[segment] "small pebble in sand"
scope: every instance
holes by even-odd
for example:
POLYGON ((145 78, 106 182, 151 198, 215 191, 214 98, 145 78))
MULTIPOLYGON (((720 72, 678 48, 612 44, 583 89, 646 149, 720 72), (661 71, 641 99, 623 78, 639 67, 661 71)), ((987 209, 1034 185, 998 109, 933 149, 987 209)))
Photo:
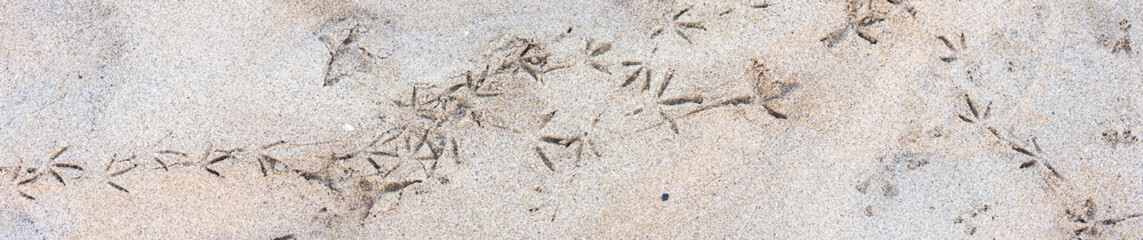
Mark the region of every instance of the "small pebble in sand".
POLYGON ((664 193, 663 195, 662 193, 661 200, 663 201, 667 201, 669 199, 669 195, 668 193, 664 193))

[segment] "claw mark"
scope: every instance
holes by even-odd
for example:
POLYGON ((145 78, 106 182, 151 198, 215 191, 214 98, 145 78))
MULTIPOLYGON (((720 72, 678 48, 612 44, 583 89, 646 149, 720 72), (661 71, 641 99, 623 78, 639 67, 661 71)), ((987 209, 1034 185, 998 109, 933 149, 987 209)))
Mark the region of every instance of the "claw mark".
POLYGON ((70 148, 70 146, 65 146, 63 147, 55 153, 49 158, 49 162, 53 161, 59 157, 59 156, 70 148))
POLYGON ((187 157, 188 155, 185 153, 177 151, 171 150, 163 150, 158 153, 163 154, 171 154, 178 155, 183 157, 187 157))
POLYGON ((1036 157, 1036 155, 1023 147, 1018 145, 1012 144, 1012 149, 1018 152, 1032 157, 1036 157))
POLYGON ((675 134, 679 134, 679 129, 675 120, 668 116, 664 112, 660 111, 659 112, 660 116, 667 122, 669 127, 675 134))
POLYGON ((964 34, 962 32, 959 36, 959 47, 954 45, 953 42, 944 36, 938 36, 937 39, 941 41, 952 53, 951 55, 938 58, 942 61, 948 63, 958 60, 962 50, 966 47, 964 34))
POLYGON ((214 170, 209 168, 210 167, 204 167, 204 170, 211 174, 221 178, 222 177, 223 177, 220 173, 214 170))
POLYGON ((137 165, 133 165, 129 167, 115 172, 110 174, 109 177, 115 177, 126 173, 134 169, 137 165))
POLYGON ((823 42, 827 47, 832 48, 845 37, 848 32, 850 28, 846 27, 835 31, 828 34, 819 41, 823 42))
MULTIPOLYGON (((862 39, 871 44, 876 44, 879 42, 874 36, 869 33, 869 27, 886 19, 886 13, 875 11, 873 6, 874 2, 867 0, 849 0, 846 5, 847 12, 846 15, 847 22, 843 27, 828 34, 824 37, 820 39, 827 47, 832 48, 847 36, 848 32, 852 31, 862 39)), ((762 5, 764 7, 769 5, 762 5)))
POLYGON ((787 116, 784 114, 778 112, 773 109, 767 105, 765 104, 762 105, 769 115, 770 115, 778 119, 787 119, 787 116))
POLYGON ((549 169, 554 172, 554 165, 548 157, 542 150, 539 146, 535 146, 537 147, 534 147, 535 152, 537 153, 539 157, 545 165, 549 169))
POLYGON ((264 150, 267 149, 272 148, 279 145, 284 144, 287 142, 284 140, 279 140, 279 141, 269 144, 263 146, 260 148, 264 150))
POLYGON ((1045 162, 1043 165, 1052 173, 1052 175, 1061 180, 1065 180, 1063 176, 1053 167, 1049 163, 1045 162))
POLYGON ((323 86, 327 87, 335 84, 346 77, 348 77, 355 72, 368 72, 373 60, 385 57, 379 57, 375 55, 367 49, 359 44, 360 34, 364 32, 368 32, 368 29, 359 22, 348 28, 348 33, 339 41, 330 38, 339 37, 329 35, 318 37, 326 43, 330 55, 327 61, 324 76, 323 86))
POLYGON ((58 173, 53 170, 49 170, 49 172, 57 181, 61 183, 61 184, 66 186, 66 184, 63 179, 58 173))
POLYGON ((640 87, 641 91, 644 91, 648 90, 651 84, 652 73, 651 70, 652 69, 646 68, 644 72, 645 74, 645 80, 642 86, 640 87))
MULTIPOLYGON (((264 155, 262 155, 258 160, 260 171, 263 175, 264 177, 268 176, 268 175, 263 159, 268 156, 264 155)), ((372 162, 371 160, 370 158, 370 162, 372 162)))
POLYGON ((555 115, 558 111, 558 109, 556 110, 552 110, 551 112, 543 114, 539 116, 541 123, 539 129, 543 129, 554 117, 555 115))
POLYGON ((1095 202, 1091 198, 1087 198, 1079 209, 1065 209, 1064 212, 1067 218, 1074 224, 1081 226, 1072 231, 1076 238, 1085 237, 1099 238, 1101 234, 1101 229, 1113 227, 1121 222, 1138 218, 1143 217, 1143 213, 1139 213, 1129 214, 1123 217, 1115 218, 1114 217, 1101 220, 1097 218, 1097 211, 1095 202))
POLYGON ((591 61, 589 64, 590 67, 599 71, 607 74, 611 74, 607 66, 602 63, 594 61, 591 61))
POLYGON ((17 183, 18 186, 21 185, 29 184, 35 182, 41 176, 37 174, 38 175, 36 175, 29 179, 23 180, 17 183))
POLYGON ((659 27, 653 28, 650 38, 653 39, 659 35, 661 34, 664 29, 662 26, 657 26, 659 27))
POLYGON ((159 159, 158 157, 154 157, 153 160, 154 161, 160 164, 164 171, 169 171, 169 170, 166 164, 159 159))
POLYGON ((1017 169, 1028 169, 1037 165, 1041 165, 1051 174, 1047 176, 1039 175, 1049 189, 1053 189, 1059 185, 1060 181, 1066 181, 1062 174, 1044 157, 1041 149, 1035 139, 1035 137, 1032 137, 1032 145, 1034 150, 1028 148, 1014 140, 1008 138, 1002 137, 996 129, 992 127, 987 127, 991 133, 1002 141, 1007 142, 1012 150, 1031 159, 1021 162, 1017 169))
POLYGON ((403 181, 387 183, 383 188, 383 192, 394 192, 399 191, 409 186, 410 185, 423 182, 421 181, 423 180, 405 180, 403 181))
POLYGON ((628 76, 620 86, 621 87, 626 87, 631 84, 634 80, 638 78, 638 76, 647 68, 645 67, 642 67, 638 68, 628 76))
POLYGON ((112 182, 106 182, 107 184, 116 189, 120 191, 122 191, 126 193, 130 193, 127 189, 119 185, 112 182))
POLYGON ((700 95, 694 94, 689 94, 687 95, 682 95, 669 98, 665 99, 659 101, 658 104, 669 106, 679 105, 683 104, 692 103, 701 105, 704 101, 704 97, 700 95))
POLYGON ((368 154, 377 155, 391 157, 400 157, 400 155, 398 153, 382 151, 372 151, 367 153, 370 153, 368 154))
POLYGON ((678 20, 680 17, 694 7, 692 6, 687 6, 685 7, 673 15, 672 20, 678 20))
POLYGON ((679 22, 677 23, 679 27, 685 28, 698 29, 702 30, 706 30, 706 29, 701 22, 693 21, 689 21, 691 22, 679 22))
MULTIPOLYGON (((765 66, 756 59, 751 59, 752 63, 748 70, 748 80, 753 88, 750 96, 730 96, 712 102, 709 97, 695 94, 687 94, 661 99, 656 102, 655 109, 659 110, 661 115, 666 114, 659 108, 677 106, 693 103, 699 106, 674 117, 665 117, 663 121, 650 126, 638 129, 628 134, 638 133, 664 125, 669 125, 678 134, 677 125, 673 123, 679 119, 690 117, 702 112, 723 107, 731 107, 750 104, 760 105, 770 115, 776 119, 784 120, 788 118, 787 114, 779 112, 771 106, 771 102, 781 99, 801 86, 796 83, 775 80, 767 77, 765 66)), ((674 74, 670 70, 665 75, 664 87, 667 83, 668 77, 674 74)), ((639 114, 644 111, 642 107, 627 115, 639 114)))
MULTIPOLYGON (((543 79, 541 74, 568 67, 570 65, 551 65, 548 60, 551 54, 545 50, 540 42, 532 39, 518 37, 509 43, 510 49, 495 67, 490 66, 493 72, 491 74, 509 73, 514 74, 520 70, 522 70, 538 82, 543 83, 543 79)), ((599 48, 596 48, 602 55, 605 51, 599 48)), ((486 67, 486 74, 488 69, 486 67)))
POLYGON ((958 113, 958 117, 963 121, 969 123, 973 123, 976 122, 963 115, 959 114, 958 113))
POLYGON ((1132 214, 1122 218, 1118 218, 1108 219, 1101 221, 1099 221, 1100 224, 1105 225, 1114 225, 1124 221, 1130 220, 1134 218, 1136 218, 1143 217, 1143 214, 1137 213, 1136 214, 1132 214))
POLYGON ((674 72, 673 70, 669 70, 664 74, 663 78, 663 82, 658 90, 656 94, 656 97, 660 97, 661 98, 663 94, 668 87, 669 84, 673 77, 674 72))
POLYGON ((980 117, 979 110, 978 112, 977 107, 968 95, 966 94, 965 96, 967 103, 970 108, 970 110, 974 117, 980 117))
POLYGON ((693 44, 693 43, 689 37, 688 36, 688 35, 683 32, 682 29, 675 29, 675 33, 679 36, 689 44, 693 44))
POLYGON ((680 10, 671 14, 669 20, 656 27, 652 28, 652 32, 649 39, 653 39, 660 35, 664 31, 670 29, 689 44, 694 44, 689 36, 683 30, 693 29, 705 31, 706 29, 702 22, 698 20, 679 20, 682 16, 691 10, 693 6, 688 6, 680 10))
POLYGON ((52 165, 52 166, 56 167, 72 169, 76 170, 83 171, 83 168, 78 166, 78 165, 63 163, 56 163, 52 165))
POLYGON ((1036 160, 1030 160, 1032 161, 1028 161, 1021 164, 1019 166, 1020 169, 1023 169, 1034 166, 1037 162, 1036 160))
POLYGON ((36 198, 28 194, 21 191, 17 191, 21 196, 27 199, 32 200, 36 200, 36 198))
POLYGON ((864 31, 862 30, 858 30, 860 31, 855 31, 855 32, 858 36, 864 40, 865 40, 871 44, 877 44, 878 42, 879 41, 864 31))
POLYGON ((589 40, 587 44, 587 48, 590 49, 588 54, 590 57, 594 57, 599 56, 606 53, 607 52, 612 48, 611 44, 607 42, 602 42, 597 45, 593 45, 594 40, 589 40))
POLYGON ((208 162, 207 165, 212 165, 214 164, 228 159, 232 157, 229 155, 224 155, 215 158, 208 162))
POLYGON ((450 137, 449 140, 451 144, 451 153, 457 164, 461 164, 461 161, 459 153, 458 145, 455 139, 450 137))
POLYGON ((374 169, 379 171, 382 168, 374 159, 370 158, 367 157, 366 159, 369 164, 370 162, 370 164, 374 169))
POLYGON ((548 143, 558 145, 565 147, 569 147, 570 145, 575 143, 581 140, 577 137, 566 138, 546 136, 541 136, 540 140, 546 143, 548 143))
POLYGON ((798 83, 793 83, 780 81, 769 78, 766 73, 768 71, 765 66, 757 59, 751 59, 751 64, 748 70, 748 80, 753 88, 752 96, 741 96, 728 98, 713 104, 702 106, 688 113, 683 115, 685 117, 705 111, 721 107, 748 104, 759 104, 766 110, 768 114, 778 119, 788 119, 787 115, 779 112, 772 108, 769 103, 776 100, 781 99, 799 87, 798 83))
POLYGON ((981 122, 988 119, 990 115, 992 102, 989 102, 982 110, 979 104, 971 98, 968 94, 964 94, 963 96, 968 107, 971 115, 958 114, 958 117, 963 121, 969 123, 974 123, 981 122))

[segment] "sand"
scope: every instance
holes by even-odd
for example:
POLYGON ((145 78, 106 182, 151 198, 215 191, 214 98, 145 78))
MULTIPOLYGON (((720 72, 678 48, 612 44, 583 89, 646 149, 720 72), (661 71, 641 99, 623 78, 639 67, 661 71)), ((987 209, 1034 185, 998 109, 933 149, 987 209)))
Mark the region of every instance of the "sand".
POLYGON ((689 239, 696 238, 773 239, 1134 239, 1143 237, 1143 116, 1142 5, 1137 1, 862 1, 295 1, 5 1, 0 6, 0 232, 8 239, 480 239, 492 238, 689 239))

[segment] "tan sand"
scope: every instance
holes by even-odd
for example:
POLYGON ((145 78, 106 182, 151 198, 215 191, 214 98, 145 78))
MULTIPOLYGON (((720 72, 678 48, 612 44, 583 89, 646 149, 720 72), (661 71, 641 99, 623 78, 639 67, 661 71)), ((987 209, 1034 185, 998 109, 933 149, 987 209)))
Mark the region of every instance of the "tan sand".
POLYGON ((223 2, 156 1, 4 1, 0 11, 0 229, 8 239, 416 239, 556 238, 911 239, 1135 239, 1143 237, 1143 93, 1143 62, 1140 57, 1143 4, 1138 1, 977 1, 859 0, 837 1, 334 1, 275 0, 223 2))

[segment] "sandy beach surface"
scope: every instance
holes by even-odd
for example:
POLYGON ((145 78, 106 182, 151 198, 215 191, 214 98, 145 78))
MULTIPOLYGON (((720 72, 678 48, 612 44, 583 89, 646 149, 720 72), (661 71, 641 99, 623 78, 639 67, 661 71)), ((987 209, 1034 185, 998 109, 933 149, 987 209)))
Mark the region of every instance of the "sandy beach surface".
POLYGON ((508 1, 35 1, 0 2, 0 234, 6 239, 890 239, 1143 239, 1143 142, 1143 1, 781 0, 679 1, 653 0, 508 1))

